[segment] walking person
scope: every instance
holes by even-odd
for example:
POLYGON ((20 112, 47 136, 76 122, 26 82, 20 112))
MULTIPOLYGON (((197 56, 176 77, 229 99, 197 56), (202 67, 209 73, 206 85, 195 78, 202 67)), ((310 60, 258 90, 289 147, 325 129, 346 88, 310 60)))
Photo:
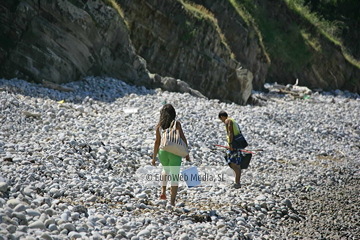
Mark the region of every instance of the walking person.
MULTIPOLYGON (((182 157, 161 149, 159 149, 160 147, 162 132, 167 129, 173 127, 176 123, 176 128, 179 132, 181 138, 187 146, 187 141, 183 132, 181 125, 179 121, 175 121, 176 113, 174 107, 170 104, 165 104, 160 112, 160 118, 158 123, 156 127, 156 138, 154 144, 154 149, 152 163, 153 166, 156 166, 156 157, 158 156, 159 160, 163 167, 162 176, 162 185, 160 199, 166 199, 166 188, 168 180, 172 181, 171 182, 171 192, 170 203, 173 207, 175 204, 176 197, 178 190, 178 184, 180 168, 182 160, 182 157)), ((189 155, 187 155, 185 160, 190 161, 189 155)))
POLYGON ((244 149, 248 145, 245 139, 242 134, 239 126, 237 122, 233 119, 229 117, 225 111, 220 111, 218 115, 219 119, 224 123, 226 128, 227 138, 229 146, 229 151, 226 158, 230 167, 234 170, 235 174, 235 183, 231 187, 236 189, 241 188, 240 180, 241 176, 241 149, 244 149))

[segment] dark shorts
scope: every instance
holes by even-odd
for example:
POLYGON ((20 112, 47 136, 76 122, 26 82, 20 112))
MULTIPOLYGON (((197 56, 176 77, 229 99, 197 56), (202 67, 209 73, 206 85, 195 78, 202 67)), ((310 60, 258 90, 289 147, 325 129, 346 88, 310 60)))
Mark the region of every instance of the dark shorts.
POLYGON ((230 165, 230 163, 235 163, 236 165, 240 165, 241 163, 241 151, 240 149, 236 149, 232 151, 228 150, 226 155, 225 158, 228 164, 230 165))
POLYGON ((239 149, 232 151, 228 151, 225 157, 226 161, 230 167, 230 163, 233 163, 237 165, 240 165, 241 169, 247 169, 249 165, 252 155, 251 153, 246 153, 241 151, 241 149, 239 149))

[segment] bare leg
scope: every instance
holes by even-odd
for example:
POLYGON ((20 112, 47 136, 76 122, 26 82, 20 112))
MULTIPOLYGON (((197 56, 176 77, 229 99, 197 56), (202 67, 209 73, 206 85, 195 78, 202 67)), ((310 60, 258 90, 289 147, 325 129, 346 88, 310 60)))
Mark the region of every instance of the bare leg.
POLYGON ((178 185, 174 186, 171 186, 171 199, 170 204, 173 206, 175 206, 175 201, 178 190, 178 185))
POLYGON ((167 194, 166 193, 167 182, 169 174, 167 174, 164 170, 162 173, 162 189, 161 193, 163 194, 167 194))
POLYGON ((241 171, 241 170, 240 166, 234 163, 230 163, 230 167, 234 170, 235 174, 235 183, 240 183, 241 171))

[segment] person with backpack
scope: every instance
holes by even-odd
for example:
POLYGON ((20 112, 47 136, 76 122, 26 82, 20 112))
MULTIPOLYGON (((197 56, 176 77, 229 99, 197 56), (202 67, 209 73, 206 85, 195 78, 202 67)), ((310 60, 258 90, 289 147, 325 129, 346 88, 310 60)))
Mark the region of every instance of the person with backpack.
POLYGON ((240 180, 241 176, 241 150, 248 146, 247 142, 242 134, 239 126, 237 122, 233 119, 229 117, 225 111, 220 111, 218 115, 219 119, 224 123, 226 128, 227 138, 229 146, 229 150, 227 154, 226 159, 230 167, 234 170, 235 174, 235 183, 231 187, 236 189, 241 188, 240 180))
MULTIPOLYGON (((152 163, 153 166, 156 166, 156 156, 158 156, 161 163, 163 167, 162 176, 162 189, 160 199, 166 199, 166 189, 168 180, 172 181, 171 182, 171 194, 170 203, 173 207, 175 205, 175 201, 178 189, 178 184, 180 168, 182 161, 182 157, 159 148, 160 148, 162 134, 166 129, 176 127, 176 130, 178 130, 180 137, 187 146, 188 144, 179 121, 175 121, 176 113, 174 107, 170 104, 165 104, 162 108, 160 112, 160 118, 158 123, 156 127, 156 138, 154 144, 154 149, 152 163), (176 126, 173 125, 176 124, 176 126)), ((187 155, 185 160, 190 161, 189 155, 187 155)))

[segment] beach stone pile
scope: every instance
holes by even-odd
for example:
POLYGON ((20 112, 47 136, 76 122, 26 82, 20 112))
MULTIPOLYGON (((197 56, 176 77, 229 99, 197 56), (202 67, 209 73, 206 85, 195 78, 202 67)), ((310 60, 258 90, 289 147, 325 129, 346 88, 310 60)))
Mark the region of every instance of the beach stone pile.
POLYGON ((62 85, 75 91, 62 92, 18 79, 0 79, 0 239, 204 239, 360 239, 360 99, 359 95, 341 91, 314 93, 305 99, 295 99, 282 95, 254 92, 253 96, 265 99, 261 106, 242 106, 213 99, 198 98, 186 93, 177 93, 129 85, 119 80, 108 78, 88 77, 83 80, 62 85), (248 149, 254 153, 248 169, 242 170, 241 189, 231 189, 233 177, 226 178, 223 182, 204 182, 198 186, 189 189, 185 183, 180 183, 176 206, 169 206, 170 191, 167 200, 159 200, 160 187, 153 184, 146 184, 146 169, 151 169, 150 165, 155 137, 155 126, 159 119, 159 111, 164 103, 171 103, 177 111, 177 118, 181 123, 190 148, 191 163, 184 163, 184 168, 192 166, 208 169, 208 174, 216 176, 219 172, 210 169, 224 168, 231 175, 224 159, 225 149, 214 145, 226 145, 225 127, 217 118, 219 111, 224 110, 239 123, 242 131, 249 144, 248 149))

